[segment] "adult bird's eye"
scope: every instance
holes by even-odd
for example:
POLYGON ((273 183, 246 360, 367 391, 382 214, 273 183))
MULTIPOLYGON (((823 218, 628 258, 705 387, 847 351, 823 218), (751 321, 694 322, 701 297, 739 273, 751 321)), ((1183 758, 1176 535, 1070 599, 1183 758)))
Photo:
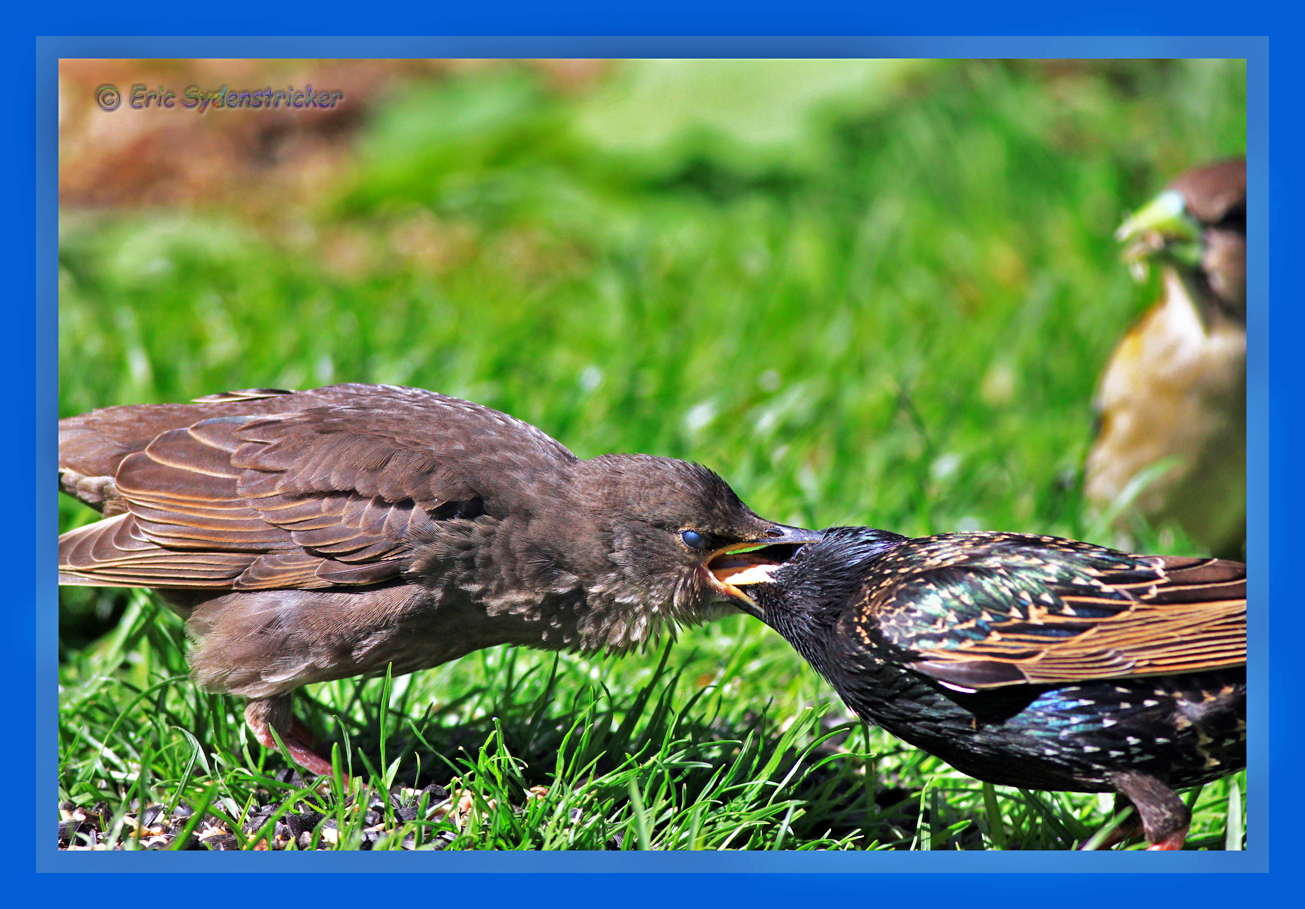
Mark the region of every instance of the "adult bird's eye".
POLYGON ((707 546, 707 539, 701 534, 692 530, 683 530, 680 535, 682 540, 689 548, 697 550, 704 550, 707 546))

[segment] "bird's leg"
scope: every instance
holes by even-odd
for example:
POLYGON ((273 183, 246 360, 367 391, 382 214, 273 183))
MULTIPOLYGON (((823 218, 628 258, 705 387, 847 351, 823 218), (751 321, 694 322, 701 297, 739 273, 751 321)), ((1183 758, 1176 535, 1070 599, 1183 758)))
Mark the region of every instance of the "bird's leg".
POLYGON ((332 772, 331 762, 313 749, 313 736, 306 726, 292 713, 292 693, 270 697, 249 700, 244 710, 246 721, 260 744, 273 751, 278 747, 271 730, 276 730, 288 755, 293 761, 312 773, 328 777, 332 772))
POLYGON ((1139 812, 1130 800, 1123 794, 1117 791, 1113 811, 1115 816, 1126 810, 1131 810, 1131 814, 1127 817, 1094 848, 1100 850, 1108 849, 1134 836, 1142 834, 1143 830, 1139 812))
POLYGON ((1168 785, 1152 775, 1138 771, 1122 771, 1111 774, 1110 778, 1117 791, 1131 802, 1137 811, 1144 834, 1149 844, 1148 851, 1174 851, 1182 849, 1191 820, 1191 813, 1187 806, 1168 785))

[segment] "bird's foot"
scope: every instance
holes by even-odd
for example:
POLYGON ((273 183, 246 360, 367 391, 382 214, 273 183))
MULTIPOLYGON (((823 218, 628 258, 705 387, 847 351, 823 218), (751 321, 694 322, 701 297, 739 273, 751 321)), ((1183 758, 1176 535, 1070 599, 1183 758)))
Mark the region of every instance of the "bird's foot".
MULTIPOLYGON (((294 731, 288 736, 282 736, 282 742, 285 748, 285 753, 296 763, 310 772, 322 776, 330 776, 333 772, 333 766, 330 760, 313 748, 311 733, 305 739, 300 737, 299 731, 307 732, 306 726, 296 721, 294 731)), ((342 774, 346 783, 348 777, 342 774)))
POLYGON ((1188 830, 1187 825, 1166 836, 1162 839, 1147 846, 1147 851, 1177 851, 1182 850, 1188 830))
POLYGON ((331 776, 333 769, 331 761, 314 749, 314 738, 310 730, 292 713, 290 694, 270 698, 250 700, 245 709, 246 721, 258 742, 270 750, 277 750, 277 735, 286 755, 305 770, 320 776, 331 776), (275 727, 276 736, 272 732, 275 727))
MULTIPOLYGON (((1135 812, 1131 816, 1125 819, 1122 823, 1109 833, 1093 848, 1097 850, 1106 850, 1135 836, 1142 834, 1142 825, 1135 812)), ((1087 849, 1087 844, 1079 848, 1087 849)))

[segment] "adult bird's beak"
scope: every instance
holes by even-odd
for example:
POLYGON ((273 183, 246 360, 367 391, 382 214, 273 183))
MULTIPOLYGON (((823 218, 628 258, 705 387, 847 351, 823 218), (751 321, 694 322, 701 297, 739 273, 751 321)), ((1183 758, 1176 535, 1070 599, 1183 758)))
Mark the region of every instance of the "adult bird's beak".
POLYGON ((716 589, 737 607, 757 616, 757 603, 740 587, 752 584, 770 582, 772 572, 793 556, 802 545, 823 539, 823 532, 775 524, 757 541, 733 545, 717 552, 707 562, 708 573, 716 589))
POLYGON ((1126 244, 1123 257, 1135 277, 1140 280, 1146 274, 1146 260, 1162 250, 1169 256, 1182 262, 1193 265, 1199 263, 1201 228, 1187 211, 1182 195, 1174 190, 1167 190, 1127 218, 1115 234, 1116 241, 1126 244))
POLYGON ((775 524, 763 534, 757 542, 768 547, 773 546, 788 545, 796 547, 806 543, 822 541, 825 532, 775 524))

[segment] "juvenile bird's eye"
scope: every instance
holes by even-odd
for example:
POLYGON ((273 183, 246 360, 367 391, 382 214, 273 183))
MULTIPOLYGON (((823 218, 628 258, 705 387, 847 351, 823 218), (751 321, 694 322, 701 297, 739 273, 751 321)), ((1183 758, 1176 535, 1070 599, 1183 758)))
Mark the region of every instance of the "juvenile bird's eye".
POLYGON ((697 550, 704 550, 707 546, 707 539, 701 534, 692 530, 683 530, 680 535, 682 540, 689 548, 697 550))

